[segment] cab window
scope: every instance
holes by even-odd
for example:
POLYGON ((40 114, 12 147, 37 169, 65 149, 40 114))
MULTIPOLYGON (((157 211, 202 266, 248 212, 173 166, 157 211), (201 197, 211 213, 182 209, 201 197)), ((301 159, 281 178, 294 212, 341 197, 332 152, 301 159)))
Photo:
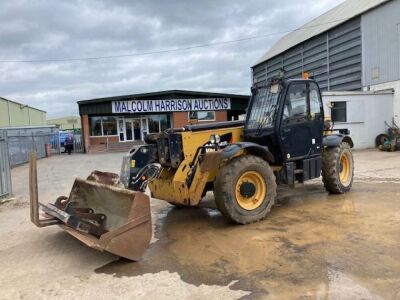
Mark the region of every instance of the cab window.
POLYGON ((310 112, 311 118, 314 118, 320 116, 322 112, 321 101, 319 91, 317 86, 315 83, 311 82, 309 86, 310 104, 310 112))
POLYGON ((302 83, 292 83, 289 88, 286 96, 284 109, 283 116, 283 121, 290 122, 290 120, 302 118, 307 117, 307 98, 306 85, 302 83))

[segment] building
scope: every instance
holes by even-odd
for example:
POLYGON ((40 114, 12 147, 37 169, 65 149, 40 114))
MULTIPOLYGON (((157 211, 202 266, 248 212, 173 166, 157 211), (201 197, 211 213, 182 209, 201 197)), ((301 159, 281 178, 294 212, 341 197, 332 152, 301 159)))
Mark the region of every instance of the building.
POLYGON ((44 157, 45 147, 45 143, 49 143, 50 138, 43 142, 41 137, 34 135, 46 125, 46 112, 36 108, 4 98, 0 97, 0 199, 4 197, 8 197, 12 194, 11 167, 27 161, 29 152, 34 148, 37 152, 39 157, 44 157))
POLYGON ((377 132, 384 133, 387 129, 385 122, 390 124, 393 119, 398 125, 400 120, 400 0, 348 0, 283 37, 262 56, 252 68, 252 79, 254 84, 262 82, 275 76, 282 70, 287 78, 300 78, 303 72, 307 72, 317 80, 323 92, 323 99, 329 99, 330 105, 325 105, 326 114, 331 116, 337 128, 356 128, 355 143, 358 148, 371 147, 374 143, 377 132), (379 110, 374 99, 384 99, 379 104, 379 110), (375 127, 372 131, 370 123, 375 127), (338 115, 336 111, 343 112, 338 115))
POLYGON ((279 70, 283 69, 287 78, 299 78, 305 71, 310 73, 318 82, 323 91, 379 91, 391 89, 394 91, 393 97, 392 116, 398 124, 400 120, 400 0, 348 0, 285 36, 269 49, 256 63, 252 68, 253 83, 261 82, 278 74, 279 70))
POLYGON ((0 97, 0 128, 5 127, 35 126, 39 126, 46 125, 46 112, 42 110, 23 104, 0 97))
POLYGON ((61 130, 70 130, 79 131, 81 128, 81 118, 78 116, 68 116, 64 117, 51 119, 48 119, 47 122, 48 125, 55 125, 61 130))
POLYGON ((128 148, 134 143, 141 143, 148 133, 157 133, 172 127, 183 127, 189 123, 189 114, 192 110, 197 112, 198 121, 202 123, 232 120, 237 120, 241 114, 245 113, 249 99, 249 95, 239 95, 219 93, 201 92, 177 90, 165 91, 112 97, 78 101, 85 147, 86 152, 99 151, 107 149, 114 149, 123 147, 128 148))
POLYGON ((322 93, 322 97, 324 105, 324 109, 326 116, 330 116, 335 122, 334 128, 339 129, 349 129, 356 149, 371 148, 375 147, 375 139, 379 134, 384 133, 387 129, 385 121, 389 123, 393 115, 393 90, 387 90, 385 91, 327 91, 322 93))

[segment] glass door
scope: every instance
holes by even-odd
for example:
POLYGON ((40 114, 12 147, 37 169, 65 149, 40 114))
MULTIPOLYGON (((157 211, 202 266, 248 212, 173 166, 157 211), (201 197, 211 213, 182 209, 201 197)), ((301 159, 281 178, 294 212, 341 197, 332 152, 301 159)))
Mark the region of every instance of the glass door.
POLYGON ((118 121, 118 129, 119 141, 121 142, 125 141, 125 131, 124 120, 123 118, 119 118, 118 121))
POLYGON ((149 133, 148 124, 148 119, 146 118, 141 118, 142 136, 142 140, 144 140, 144 137, 149 133))
POLYGON ((141 125, 141 120, 139 119, 132 119, 133 133, 134 140, 142 140, 141 125))
POLYGON ((134 140, 133 121, 132 119, 125 119, 125 141, 130 141, 134 140))
POLYGON ((128 118, 122 119, 122 118, 118 120, 118 132, 120 140, 120 142, 133 141, 138 141, 143 140, 144 136, 148 134, 148 122, 147 118, 128 118))

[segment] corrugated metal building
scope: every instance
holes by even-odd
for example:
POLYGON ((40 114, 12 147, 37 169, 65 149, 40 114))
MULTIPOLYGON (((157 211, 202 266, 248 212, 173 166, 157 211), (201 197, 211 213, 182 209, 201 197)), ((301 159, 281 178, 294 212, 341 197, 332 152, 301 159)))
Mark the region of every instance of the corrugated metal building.
POLYGON ((400 110, 400 0, 348 0, 285 36, 272 46, 264 56, 260 58, 252 68, 253 72, 253 83, 261 82, 278 74, 279 70, 283 69, 287 78, 299 78, 305 71, 310 73, 319 83, 322 91, 375 91, 394 89, 393 116, 399 122, 400 110))
POLYGON ((5 127, 28 126, 35 126, 46 125, 46 112, 42 110, 35 108, 25 104, 20 103, 4 98, 0 97, 0 128, 5 127))
POLYGON ((48 119, 47 122, 48 125, 55 125, 61 130, 80 130, 81 128, 81 120, 79 116, 67 116, 63 117, 51 119, 48 119))

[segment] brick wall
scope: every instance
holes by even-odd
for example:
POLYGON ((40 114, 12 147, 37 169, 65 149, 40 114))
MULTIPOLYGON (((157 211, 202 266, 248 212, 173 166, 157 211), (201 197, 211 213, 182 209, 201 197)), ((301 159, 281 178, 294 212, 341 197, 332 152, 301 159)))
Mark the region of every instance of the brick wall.
MULTIPOLYGON (((83 138, 85 150, 85 152, 89 152, 91 146, 104 144, 104 146, 107 142, 107 137, 90 137, 90 133, 89 120, 88 115, 82 115, 81 117, 82 131, 83 138)), ((119 141, 119 137, 117 136, 112 136, 108 137, 108 142, 111 143, 118 143, 119 141)))
POLYGON ((227 111, 216 111, 216 121, 219 122, 223 121, 227 121, 227 111))
MULTIPOLYGON (((173 112, 172 115, 173 123, 173 127, 178 128, 182 127, 189 124, 188 113, 189 112, 173 112)), ((215 116, 216 119, 215 122, 227 121, 227 111, 223 110, 224 111, 216 111, 215 116)), ((210 121, 208 122, 198 122, 202 124, 211 123, 214 121, 210 121)))
POLYGON ((118 143, 119 141, 119 137, 117 136, 110 136, 108 137, 90 137, 90 145, 94 145, 105 144, 107 143, 107 139, 108 139, 108 143, 118 143))
POLYGON ((81 118, 82 133, 84 145, 85 151, 86 152, 88 151, 90 144, 90 140, 89 136, 90 136, 89 122, 88 115, 82 115, 81 118))
POLYGON ((173 122, 172 126, 175 128, 179 128, 184 126, 188 124, 188 112, 173 112, 172 115, 173 122))

